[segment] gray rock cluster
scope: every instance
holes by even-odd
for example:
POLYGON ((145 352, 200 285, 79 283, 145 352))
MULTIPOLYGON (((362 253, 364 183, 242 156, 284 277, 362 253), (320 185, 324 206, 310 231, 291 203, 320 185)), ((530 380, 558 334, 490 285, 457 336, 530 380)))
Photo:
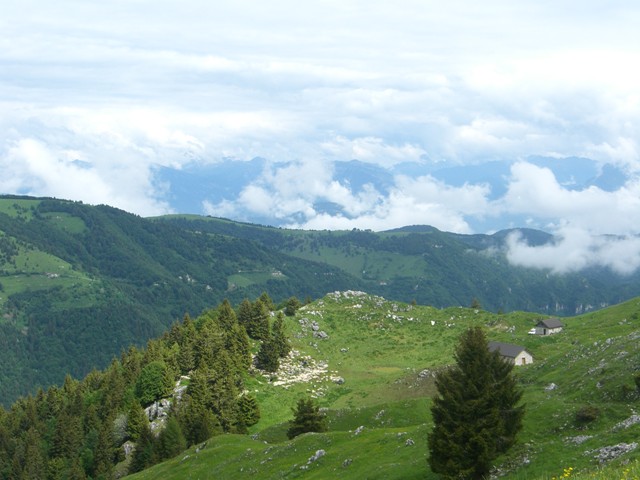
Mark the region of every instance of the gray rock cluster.
POLYGON ((319 450, 317 450, 314 455, 309 458, 307 464, 310 464, 316 461, 322 457, 325 456, 326 452, 325 450, 321 449, 319 450))
POLYGON ((629 444, 625 443, 621 443, 616 445, 603 447, 598 449, 586 452, 586 454, 594 454, 593 457, 598 460, 599 463, 605 463, 631 451, 637 448, 638 444, 635 442, 629 444))
POLYGON ((613 430, 616 431, 622 429, 629 428, 629 427, 634 425, 640 423, 640 415, 635 415, 635 414, 630 417, 621 422, 620 422, 613 427, 613 430))
POLYGON ((588 440, 592 438, 592 436, 588 435, 577 435, 579 436, 569 437, 565 438, 565 442, 569 444, 573 444, 578 445, 583 443, 588 440))
POLYGON ((170 399, 165 398, 155 402, 145 409, 145 413, 150 422, 150 426, 151 430, 154 434, 158 434, 160 430, 164 427, 172 403, 170 399))

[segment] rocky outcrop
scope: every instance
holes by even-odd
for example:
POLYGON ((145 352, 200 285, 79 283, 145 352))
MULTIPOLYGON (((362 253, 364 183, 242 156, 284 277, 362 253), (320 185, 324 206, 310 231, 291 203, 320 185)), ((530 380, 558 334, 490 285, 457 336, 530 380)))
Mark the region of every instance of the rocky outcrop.
POLYGON ((629 444, 625 443, 621 443, 616 445, 603 447, 598 449, 584 452, 589 455, 593 454, 593 458, 597 459, 599 463, 605 463, 612 460, 617 458, 637 448, 638 444, 635 442, 629 444))

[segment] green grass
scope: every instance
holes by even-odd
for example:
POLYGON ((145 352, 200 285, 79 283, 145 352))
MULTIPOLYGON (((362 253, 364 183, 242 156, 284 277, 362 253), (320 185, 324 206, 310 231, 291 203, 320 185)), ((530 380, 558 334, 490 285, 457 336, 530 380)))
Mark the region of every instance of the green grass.
POLYGON ((337 267, 358 278, 382 282, 390 281, 397 276, 421 277, 429 267, 423 259, 418 259, 414 256, 363 248, 354 246, 348 251, 338 248, 334 248, 323 246, 313 250, 307 242, 301 247, 288 251, 288 253, 299 258, 325 263, 337 267))
MULTIPOLYGON (((5 307, 8 296, 27 291, 47 290, 57 287, 67 289, 90 285, 91 280, 89 276, 74 269, 71 264, 51 254, 19 244, 16 255, 9 261, 3 262, 0 266, 0 282, 3 288, 0 298, 0 309, 5 307)), ((82 298, 81 294, 76 300, 82 303, 91 303, 90 298, 82 298)))
POLYGON ((65 212, 49 212, 43 215, 43 216, 49 219, 51 224, 69 233, 76 234, 84 233, 87 229, 85 222, 80 218, 65 212))
POLYGON ((243 272, 231 275, 226 279, 230 289, 247 287, 256 284, 264 284, 270 280, 283 280, 287 278, 281 272, 274 270, 267 270, 263 271, 253 271, 243 272))
POLYGON ((33 215, 33 210, 40 204, 40 200, 34 199, 24 199, 0 198, 0 213, 3 213, 11 217, 19 218, 23 218, 27 220, 31 219, 33 215))

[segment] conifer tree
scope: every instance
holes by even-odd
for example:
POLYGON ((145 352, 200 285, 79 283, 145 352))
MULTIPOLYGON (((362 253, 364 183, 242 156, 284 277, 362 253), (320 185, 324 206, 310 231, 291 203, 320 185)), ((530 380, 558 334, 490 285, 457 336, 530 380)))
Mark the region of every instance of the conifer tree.
POLYGON ((126 432, 128 437, 135 442, 137 441, 143 428, 145 424, 148 424, 148 419, 143 408, 142 408, 138 402, 133 402, 129 409, 127 416, 127 428, 126 432))
POLYGON ((240 397, 238 401, 238 415, 239 433, 242 433, 242 430, 255 424, 260 420, 260 412, 259 405, 255 397, 250 394, 245 394, 240 397))
POLYGON ((196 328, 194 323, 190 316, 186 314, 183 320, 182 326, 180 330, 180 343, 179 341, 180 350, 178 356, 178 362, 181 373, 186 374, 196 367, 196 346, 195 348, 197 333, 196 328))
POLYGON ((74 457, 76 458, 72 459, 69 468, 68 476, 68 480, 86 480, 87 477, 79 457, 74 457))
POLYGON ((223 350, 218 357, 213 369, 207 373, 207 385, 210 392, 208 408, 217 416, 224 431, 229 432, 237 420, 237 404, 238 392, 234 377, 235 369, 227 352, 223 350))
POLYGON ((515 442, 517 433, 521 429, 524 406, 517 406, 522 394, 512 373, 513 365, 503 360, 497 352, 489 352, 486 337, 481 328, 469 328, 461 336, 454 355, 456 365, 436 375, 437 393, 431 409, 433 416, 434 426, 428 437, 430 457, 428 461, 433 472, 450 479, 481 479, 487 477, 496 458, 507 451, 515 442))
POLYGON ((298 400, 296 408, 293 410, 294 416, 287 431, 288 438, 291 439, 303 433, 312 432, 323 432, 327 431, 326 416, 320 410, 318 405, 310 398, 304 398, 298 400))
POLYGON ((157 458, 161 461, 175 456, 186 449, 186 440, 179 423, 173 414, 167 420, 165 426, 158 436, 156 447, 156 452, 157 458))
POLYGON ((269 334, 269 312, 266 306, 258 299, 251 305, 251 315, 249 323, 245 327, 249 336, 253 339, 258 340, 262 340, 267 338, 269 334))
POLYGON ((262 292, 262 293, 259 298, 260 301, 266 306, 269 311, 273 311, 275 310, 275 306, 272 300, 268 294, 266 293, 268 292, 262 292))
POLYGON ((251 302, 245 297, 238 306, 236 314, 238 323, 245 328, 248 333, 249 327, 250 322, 251 324, 252 307, 251 302))
POLYGON ((145 424, 140 432, 138 440, 134 451, 129 469, 129 473, 132 473, 141 471, 153 463, 154 437, 149 425, 145 424))
POLYGON ((274 321, 271 334, 273 339, 274 344, 280 358, 283 358, 287 356, 291 350, 291 346, 289 340, 286 335, 284 329, 284 317, 282 312, 278 312, 275 321, 274 321))
POLYGON ((141 371, 142 353, 134 346, 130 346, 126 353, 124 351, 121 355, 121 363, 123 367, 125 380, 128 385, 135 381, 141 371))
POLYGON ((269 336, 268 338, 262 341, 260 348, 256 356, 255 361, 257 367, 268 372, 276 372, 279 367, 279 351, 273 337, 269 336))
POLYGON ((209 383, 210 372, 205 368, 200 368, 194 371, 186 393, 179 409, 178 419, 181 425, 183 433, 189 445, 195 444, 205 440, 216 434, 222 433, 222 428, 218 418, 211 409, 213 402, 213 393, 209 383))
POLYGON ((222 433, 222 429, 218 418, 202 404, 191 398, 187 395, 179 411, 178 419, 188 446, 201 442, 215 435, 222 433))
POLYGON ((226 337, 226 349, 231 357, 236 367, 236 371, 239 375, 250 367, 252 359, 251 354, 251 350, 248 336, 244 328, 236 323, 226 337))
POLYGON ((285 315, 290 316, 291 316, 295 315, 296 311, 301 307, 301 302, 294 296, 289 298, 286 302, 284 310, 285 315))
POLYGON ((187 374, 196 367, 195 358, 194 341, 189 340, 184 342, 181 346, 178 355, 178 363, 180 370, 180 374, 187 374))
POLYGON ((33 479, 44 478, 46 477, 47 465, 42 449, 42 439, 39 433, 33 426, 27 432, 25 438, 25 461, 24 472, 25 478, 33 479))
POLYGON ((195 345, 195 357, 197 369, 205 368, 212 368, 220 351, 224 349, 224 334, 218 325, 209 318, 201 326, 195 345))
MULTIPOLYGON (((113 417, 108 417, 102 424, 98 436, 96 445, 93 454, 93 478, 110 478, 113 468, 115 448, 114 449, 112 432, 113 428, 113 417)), ((152 442, 153 436, 147 423, 146 428, 152 442)), ((146 434, 144 427, 141 436, 146 434)), ((138 444, 141 442, 139 438, 138 444)))
POLYGON ((226 299, 217 307, 217 321, 223 331, 227 331, 231 329, 233 325, 237 323, 236 315, 229 301, 226 299))

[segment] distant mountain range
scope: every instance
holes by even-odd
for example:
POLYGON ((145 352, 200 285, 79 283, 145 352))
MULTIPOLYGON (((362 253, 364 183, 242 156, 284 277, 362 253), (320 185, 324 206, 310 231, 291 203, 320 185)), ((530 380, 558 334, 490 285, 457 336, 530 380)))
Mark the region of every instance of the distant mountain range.
MULTIPOLYGON (((285 167, 287 163, 272 163, 258 157, 246 162, 229 160, 214 164, 192 163, 181 169, 158 167, 155 172, 156 182, 165 188, 164 199, 174 211, 182 213, 205 214, 204 202, 214 205, 236 200, 246 186, 258 180, 268 166, 275 169, 285 167)), ((387 196, 394 185, 394 176, 404 175, 414 178, 426 175, 454 187, 459 187, 465 184, 484 184, 490 187, 490 199, 495 200, 505 195, 512 162, 495 161, 463 166, 441 163, 434 164, 411 162, 401 163, 388 168, 357 160, 333 162, 333 179, 351 190, 353 194, 361 193, 367 184, 382 194, 387 196)), ((551 170, 559 183, 565 188, 572 190, 582 190, 593 185, 605 191, 614 191, 623 186, 627 178, 621 170, 610 164, 602 166, 590 159, 574 157, 570 158, 528 157, 527 162, 551 170)), ((469 219, 470 227, 477 232, 497 231, 515 225, 526 225, 526 219, 515 215, 479 219, 469 219)), ((275 226, 285 226, 283 220, 273 216, 260 215, 245 209, 238 213, 244 221, 275 226)), ((349 217, 348 213, 339 205, 329 202, 319 202, 313 205, 316 212, 349 217)))

